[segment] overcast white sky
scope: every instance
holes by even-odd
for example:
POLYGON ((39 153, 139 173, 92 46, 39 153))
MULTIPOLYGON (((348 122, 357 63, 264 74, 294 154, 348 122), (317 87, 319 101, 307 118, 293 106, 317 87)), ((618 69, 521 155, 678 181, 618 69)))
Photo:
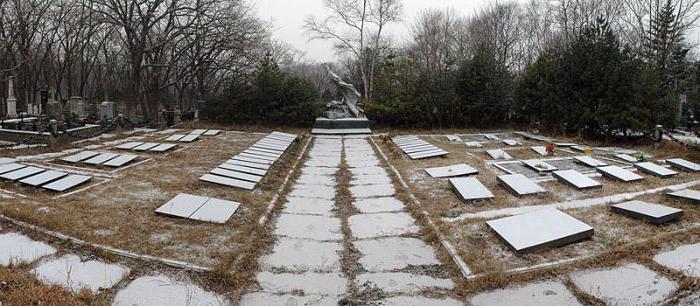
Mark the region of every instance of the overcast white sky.
MULTIPOLYGON (((250 0, 255 6, 260 17, 266 21, 271 21, 274 26, 274 38, 289 43, 296 48, 306 53, 306 59, 319 62, 336 61, 336 56, 333 50, 333 44, 329 41, 310 40, 302 28, 304 19, 311 14, 323 18, 328 14, 322 4, 322 0, 250 0)), ((409 38, 410 25, 420 12, 428 8, 452 8, 464 15, 471 15, 494 0, 403 0, 404 14, 402 22, 391 28, 390 34, 398 41, 403 41, 409 38)), ((700 31, 693 31, 688 40, 692 42, 700 42, 700 31)))

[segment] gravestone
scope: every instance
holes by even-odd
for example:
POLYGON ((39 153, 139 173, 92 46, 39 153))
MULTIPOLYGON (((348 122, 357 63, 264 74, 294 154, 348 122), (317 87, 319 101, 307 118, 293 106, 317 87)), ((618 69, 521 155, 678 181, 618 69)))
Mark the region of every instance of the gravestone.
POLYGON ((56 94, 55 90, 51 89, 50 91, 49 89, 49 99, 47 103, 47 107, 48 115, 50 119, 54 119, 58 121, 63 121, 63 109, 62 104, 58 101, 57 101, 55 96, 56 94))
POLYGON ((6 117, 9 118, 17 118, 18 116, 16 109, 16 106, 17 100, 14 95, 14 88, 13 81, 14 77, 11 76, 8 80, 8 97, 6 103, 7 101, 7 110, 6 117))
POLYGON ((113 119, 115 116, 116 111, 115 107, 115 103, 110 101, 104 101, 100 104, 99 109, 99 114, 100 118, 109 119, 113 119))
POLYGON ((677 219, 681 217, 683 213, 683 210, 657 204, 643 202, 641 201, 631 201, 622 203, 611 206, 611 211, 628 216, 632 218, 644 220, 648 221, 653 224, 663 224, 677 219))
POLYGON ((364 108, 361 101, 361 95, 352 84, 347 83, 336 74, 327 66, 325 66, 328 75, 333 84, 337 87, 338 91, 341 96, 340 101, 334 100, 327 103, 322 116, 317 118, 312 130, 312 134, 340 135, 349 134, 371 134, 369 122, 364 112, 364 108))

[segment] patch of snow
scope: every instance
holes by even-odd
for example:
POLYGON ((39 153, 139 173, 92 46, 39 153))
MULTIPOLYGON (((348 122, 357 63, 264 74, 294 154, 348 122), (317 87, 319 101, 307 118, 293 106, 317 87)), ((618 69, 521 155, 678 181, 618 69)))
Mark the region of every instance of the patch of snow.
POLYGON ((396 190, 392 184, 383 184, 379 185, 372 185, 354 186, 350 187, 350 191, 352 196, 357 199, 362 198, 380 197, 387 196, 391 196, 395 194, 396 190))
POLYGON ((385 271, 405 268, 411 265, 439 265, 440 263, 436 256, 432 247, 424 243, 422 240, 414 238, 391 237, 368 240, 364 240, 352 242, 362 255, 359 262, 367 271, 385 271))
POLYGON ((124 289, 118 292, 115 297, 112 306, 156 305, 218 305, 225 305, 227 304, 223 298, 213 293, 209 292, 194 284, 187 282, 178 281, 163 275, 157 276, 147 276, 141 277, 133 281, 124 289))
POLYGON ((582 290, 611 304, 620 305, 658 305, 676 290, 677 286, 674 282, 639 264, 631 263, 620 267, 606 269, 588 270, 571 273, 572 281, 582 290))
POLYGON ((339 298, 308 295, 302 296, 287 294, 281 295, 277 295, 269 293, 259 292, 255 293, 250 293, 243 296, 240 302, 240 305, 245 306, 276 305, 287 305, 291 306, 293 305, 316 306, 338 306, 339 298))
POLYGON ((271 254, 263 256, 260 260, 260 264, 263 270, 270 271, 274 269, 280 269, 285 271, 296 272, 312 271, 321 272, 340 272, 340 253, 343 248, 341 244, 336 242, 321 242, 312 240, 285 238, 278 238, 271 254))
POLYGON ((50 255, 55 253, 56 249, 49 245, 42 242, 35 241, 23 235, 15 233, 7 233, 3 234, 0 234, 0 265, 7 266, 11 264, 26 263, 30 263, 44 256, 50 255))
POLYGON ((256 279, 261 288, 266 292, 282 294, 302 291, 304 294, 333 295, 337 296, 343 294, 347 289, 348 285, 348 281, 336 273, 316 273, 308 272, 299 274, 287 273, 278 274, 269 272, 261 272, 257 274, 256 279))
POLYGON ((321 216, 286 214, 281 214, 277 221, 277 225, 274 233, 279 236, 283 236, 291 238, 302 238, 319 240, 323 241, 336 240, 341 240, 343 236, 341 232, 340 223, 340 219, 321 216))
POLYGON ((355 282, 361 286, 366 285, 373 286, 385 292, 392 293, 414 294, 429 289, 441 289, 450 290, 454 288, 454 283, 449 279, 439 279, 428 276, 397 272, 391 272, 387 273, 367 273, 358 275, 355 282))
POLYGON ((34 271, 38 278, 47 284, 62 285, 74 292, 79 292, 82 288, 87 288, 96 293, 101 288, 111 288, 130 272, 130 269, 121 265, 113 264, 109 264, 99 261, 94 260, 83 262, 79 256, 71 254, 57 259, 43 261, 34 271))
POLYGON ((372 198, 362 199, 355 202, 353 204, 360 212, 365 213, 372 213, 391 212, 402 211, 405 207, 403 203, 399 200, 393 197, 381 197, 377 198, 372 198))
POLYGON ((479 294, 471 298, 471 304, 475 306, 521 305, 526 306, 551 305, 572 306, 581 305, 576 298, 561 282, 555 281, 548 281, 529 284, 520 287, 501 289, 479 294))
POLYGON ((653 257, 656 262, 669 268, 680 271, 689 276, 700 278, 700 244, 692 244, 690 245, 683 245, 671 251, 661 253, 653 257))
POLYGON ((351 216, 348 221, 353 236, 357 239, 374 238, 388 236, 396 236, 406 234, 418 233, 419 229, 411 215, 403 212, 397 213, 386 213, 360 214, 351 216))
POLYGON ((464 304, 456 300, 450 298, 440 299, 436 299, 417 296, 398 296, 384 300, 381 305, 388 306, 453 306, 462 305, 464 304))

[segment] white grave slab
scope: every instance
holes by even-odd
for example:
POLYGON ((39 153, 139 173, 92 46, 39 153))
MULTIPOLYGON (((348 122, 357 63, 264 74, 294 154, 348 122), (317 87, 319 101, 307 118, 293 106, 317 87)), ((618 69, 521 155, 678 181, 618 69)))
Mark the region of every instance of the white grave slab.
POLYGON ((192 142, 196 140, 200 137, 200 135, 192 134, 191 134, 183 137, 178 140, 179 142, 183 142, 187 143, 192 142))
POLYGON ((188 217, 191 219, 205 222, 209 222, 223 224, 227 222, 240 207, 240 203, 236 202, 212 198, 211 198, 191 215, 188 217))
POLYGON ((205 136, 215 136, 221 133, 221 130, 209 130, 202 134, 205 136))
POLYGON ((207 132, 207 130, 205 129, 196 129, 192 131, 189 135, 201 135, 207 132))
POLYGON ((84 161, 85 164, 95 165, 99 165, 106 162, 119 156, 119 154, 111 153, 103 153, 94 157, 84 161))
POLYGON ((123 154, 111 160, 110 160, 103 164, 104 166, 111 167, 121 167, 131 162, 137 158, 139 157, 137 155, 127 154, 123 154))
POLYGON ((198 196, 182 193, 176 196, 155 210, 156 213, 184 218, 188 218, 190 216, 205 203, 210 199, 208 197, 198 196))
POLYGON ((426 265, 424 266, 440 265, 441 263, 437 258, 432 247, 428 245, 420 239, 399 237, 389 237, 383 238, 353 241, 353 244, 362 255, 358 262, 367 270, 373 272, 387 271, 406 268, 410 265, 417 266, 426 265))
POLYGON ((556 247, 571 243, 587 238, 592 237, 594 231, 592 227, 556 209, 546 209, 534 212, 490 221, 486 224, 513 250, 518 254, 529 253, 542 249, 556 247))
POLYGON ((634 164, 636 168, 645 173, 659 177, 664 178, 668 178, 673 176, 678 175, 678 172, 672 170, 651 162, 642 162, 634 164))
POLYGON ((684 189, 686 190, 682 190, 674 192, 670 192, 666 194, 669 197, 675 198, 676 199, 688 201, 697 205, 700 205, 700 191, 688 189, 684 189))
POLYGON ((61 158, 62 161, 73 163, 77 163, 87 159, 91 158, 100 154, 99 152, 88 151, 84 151, 77 154, 61 158))
POLYGON ((178 146, 175 144, 161 144, 157 146, 150 149, 149 150, 149 151, 154 152, 166 152, 178 146))
POLYGON ((130 269, 124 266, 116 264, 110 264, 96 260, 82 261, 78 255, 69 254, 56 259, 43 261, 38 267, 33 270, 38 279, 48 284, 63 286, 67 288, 72 292, 77 293, 85 287, 96 294, 100 289, 110 289, 130 273, 130 269))
POLYGON ((234 187, 248 190, 252 190, 255 188, 256 184, 252 182, 245 181, 216 175, 206 174, 199 178, 199 180, 212 183, 229 187, 234 187))
POLYGON ((8 163, 6 164, 0 165, 0 174, 4 174, 10 172, 11 172, 27 167, 27 166, 20 164, 12 163, 8 163))
POLYGON ((437 157, 444 156, 449 154, 450 153, 439 148, 434 150, 415 153, 413 154, 409 154, 410 158, 415 160, 417 159, 421 159, 437 157))
POLYGON ((484 134, 484 137, 488 139, 489 140, 499 140, 501 139, 497 136, 492 134, 484 134))
POLYGON ((49 245, 39 241, 35 241, 23 235, 16 233, 5 233, 0 235, 0 265, 6 267, 11 264, 30 263, 44 256, 50 255, 55 253, 56 249, 49 245))
POLYGON ((610 206, 612 211, 618 213, 634 218, 648 221, 654 224, 663 224, 677 219, 681 217, 684 211, 682 210, 671 207, 639 201, 630 201, 628 202, 622 203, 610 206))
POLYGON ((607 177, 623 181, 628 182, 640 181, 644 179, 644 177, 632 172, 622 168, 618 166, 606 166, 597 168, 597 171, 607 177))
POLYGON ((305 239, 299 239, 280 237, 279 236, 271 253, 260 258, 261 269, 265 271, 280 270, 292 272, 305 272, 309 271, 318 272, 341 272, 340 255, 344 247, 339 242, 323 242, 305 239))
POLYGON ((203 289, 194 283, 179 281, 163 275, 156 276, 143 276, 138 278, 127 285, 125 289, 118 291, 111 306, 156 305, 202 305, 213 306, 217 305, 222 306, 228 304, 225 299, 203 289))
POLYGON ((638 160, 637 158, 627 154, 615 154, 617 155, 613 155, 617 158, 630 163, 634 163, 638 162, 638 160))
POLYGON ((491 191, 486 188, 477 178, 473 178, 450 178, 449 181, 451 185, 462 200, 467 201, 480 200, 493 198, 495 197, 491 191))
POLYGON ((267 172, 268 169, 269 171, 270 165, 271 164, 264 163, 260 163, 245 161, 238 159, 233 158, 225 162, 227 164, 235 165, 264 170, 267 172))
POLYGON ((159 145, 158 143, 145 143, 141 145, 134 148, 132 149, 135 151, 147 151, 159 145))
POLYGON ((446 135, 447 139, 452 142, 460 142, 463 140, 457 135, 446 135))
POLYGON ((253 150, 267 153, 272 154, 279 155, 281 156, 284 152, 286 150, 281 150, 264 148, 254 145, 247 150, 253 150))
POLYGON ((512 146, 516 146, 520 145, 520 142, 516 140, 512 139, 504 139, 503 142, 504 143, 507 145, 512 146))
POLYGON ((547 281, 528 284, 523 286, 512 288, 501 289, 479 294, 471 298, 470 303, 475 306, 523 305, 531 306, 546 305, 569 306, 577 306, 582 305, 563 283, 556 281, 547 281))
POLYGON ((277 157, 273 157, 264 155, 245 153, 246 152, 242 152, 237 156, 243 157, 261 160, 266 160, 273 163, 279 158, 277 157))
POLYGON ((547 192, 541 187, 536 183, 531 180, 525 176, 521 174, 511 174, 509 175, 501 175, 497 177, 498 182, 504 185, 508 189, 515 194, 519 196, 541 193, 547 192))
POLYGON ((250 174, 219 168, 215 168, 209 173, 213 174, 226 177, 242 180, 249 181, 255 183, 259 183, 262 179, 263 177, 261 176, 250 174))
POLYGON ((438 148, 433 145, 429 144, 424 144, 426 145, 422 145, 413 147, 403 148, 403 150, 406 154, 410 154, 428 151, 432 151, 437 149, 438 148))
POLYGON ((67 173, 58 171, 54 171, 50 170, 21 180, 20 183, 35 187, 37 187, 50 182, 64 177, 68 175, 67 173))
POLYGON ((577 145, 570 147, 572 149, 579 152, 584 152, 586 151, 586 147, 580 145, 577 145))
POLYGON ((590 167, 596 167, 607 166, 608 164, 592 157, 588 156, 575 156, 574 159, 575 159, 580 163, 590 167))
POLYGON ((186 136, 187 135, 179 134, 174 134, 164 140, 166 141, 174 142, 178 141, 186 136))
POLYGON ((488 150, 486 151, 487 153, 492 159, 497 160, 503 159, 504 160, 509 160, 513 158, 508 154, 508 153, 501 149, 495 149, 493 150, 488 150))
POLYGON ((250 148, 242 152, 252 155, 259 156, 264 156, 273 158, 278 159, 281 157, 281 154, 277 153, 270 153, 258 150, 259 149, 250 148))
POLYGON ((11 163, 15 163, 17 160, 14 158, 0 157, 0 165, 8 164, 11 163))
POLYGON ((14 171, 5 173, 1 175, 0 174, 0 178, 12 181, 16 181, 35 175, 45 171, 46 170, 41 168, 30 166, 29 167, 25 167, 14 171))
POLYGON ((653 257, 653 260, 662 265, 681 272, 691 277, 700 278, 700 244, 692 244, 688 245, 682 245, 670 251, 661 253, 653 257))
POLYGON ((234 171, 251 174, 255 175, 262 176, 266 175, 267 171, 268 170, 259 169, 248 167, 225 163, 220 165, 219 164, 218 168, 234 171))
POLYGON ((130 150, 143 144, 143 142, 129 142, 122 144, 115 147, 116 149, 125 150, 130 150))
POLYGON ((466 164, 457 164, 459 165, 454 165, 443 167, 428 168, 424 170, 432 177, 438 178, 451 177, 471 175, 479 174, 478 170, 466 164))
POLYGON ((43 186, 42 187, 53 191, 62 192, 74 187, 82 184, 92 179, 92 176, 78 175, 70 175, 66 177, 53 182, 43 186))
POLYGON ((537 153, 542 156, 547 156, 549 154, 546 149, 546 147, 542 146, 535 146, 530 148, 537 153))
POLYGON ((385 213, 359 214, 349 217, 348 221, 353 237, 357 239, 375 238, 379 237, 396 236, 407 234, 413 234, 418 232, 419 228, 409 213, 402 212, 396 213, 385 213))
POLYGON ((481 148, 484 146, 481 143, 473 141, 469 142, 465 142, 465 144, 467 147, 474 148, 481 148))
POLYGON ((522 161, 524 164, 538 172, 547 172, 556 171, 557 169, 556 167, 542 160, 534 159, 530 160, 524 160, 522 161))
POLYGON ((677 289, 676 283, 642 265, 635 263, 631 263, 620 267, 604 269, 590 270, 575 272, 571 274, 571 279, 577 286, 587 293, 601 299, 611 305, 656 305, 660 304, 677 289))
POLYGON ((560 170, 553 172, 553 176, 558 179, 564 183, 581 190, 583 189, 596 188, 602 188, 602 184, 579 172, 574 170, 560 170))
POLYGON ((684 159, 669 159, 665 161, 672 166, 683 171, 690 172, 700 172, 700 164, 688 161, 684 159))

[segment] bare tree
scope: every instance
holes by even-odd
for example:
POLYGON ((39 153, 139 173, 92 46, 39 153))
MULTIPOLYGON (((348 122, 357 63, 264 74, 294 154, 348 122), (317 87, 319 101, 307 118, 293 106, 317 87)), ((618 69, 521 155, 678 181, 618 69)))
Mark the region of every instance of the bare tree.
POLYGON ((402 12, 402 5, 400 0, 324 0, 324 4, 330 11, 330 15, 321 20, 313 16, 307 17, 304 28, 310 33, 312 39, 334 40, 337 52, 341 54, 350 55, 358 64, 363 86, 363 91, 365 98, 371 98, 373 80, 376 66, 386 48, 384 32, 388 24, 399 20, 402 12))

